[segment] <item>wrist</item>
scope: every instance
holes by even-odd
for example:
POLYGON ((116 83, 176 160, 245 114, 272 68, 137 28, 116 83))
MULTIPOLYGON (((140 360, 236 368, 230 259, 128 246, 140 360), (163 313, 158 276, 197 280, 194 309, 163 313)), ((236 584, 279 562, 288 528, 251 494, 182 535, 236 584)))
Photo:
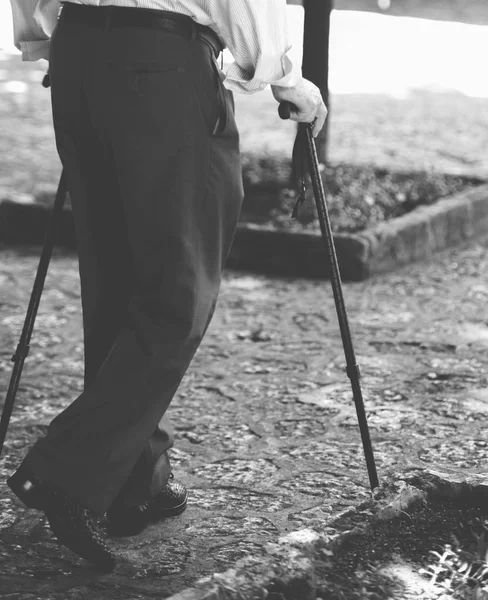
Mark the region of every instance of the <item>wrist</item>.
POLYGON ((273 93, 281 94, 285 94, 288 92, 292 92, 303 85, 304 78, 301 76, 290 85, 272 85, 270 86, 273 93))
POLYGON ((278 102, 282 101, 291 100, 291 101, 295 100, 300 91, 303 87, 303 78, 293 86, 284 87, 286 86, 271 86, 271 90, 274 97, 278 102))

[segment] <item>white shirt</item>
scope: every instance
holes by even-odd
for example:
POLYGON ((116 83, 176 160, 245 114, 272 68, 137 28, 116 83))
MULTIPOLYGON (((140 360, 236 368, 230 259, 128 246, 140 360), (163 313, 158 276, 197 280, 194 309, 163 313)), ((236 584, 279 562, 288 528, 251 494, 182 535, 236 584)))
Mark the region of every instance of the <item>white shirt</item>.
MULTIPOLYGON (((295 86, 301 79, 301 68, 292 52, 288 34, 286 11, 286 0, 69 0, 75 3, 98 6, 110 5, 165 10, 185 14, 198 23, 212 28, 229 49, 235 60, 226 73, 226 87, 235 91, 250 93, 262 90, 269 84, 285 87, 295 86)), ((49 57, 49 39, 55 26, 60 6, 60 0, 11 0, 13 18, 15 46, 22 52, 23 60, 32 61, 49 57)))

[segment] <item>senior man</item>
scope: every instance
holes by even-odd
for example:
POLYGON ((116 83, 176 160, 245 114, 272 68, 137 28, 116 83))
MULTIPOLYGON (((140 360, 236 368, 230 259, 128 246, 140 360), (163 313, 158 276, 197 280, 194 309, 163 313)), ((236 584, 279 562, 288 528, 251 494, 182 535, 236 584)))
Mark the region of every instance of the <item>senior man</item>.
POLYGON ((186 508, 187 489, 173 481, 167 451, 173 444, 173 434, 165 413, 203 337, 214 310, 223 269, 233 239, 243 197, 237 128, 235 123, 232 91, 254 93, 271 84, 276 101, 289 101, 297 107, 291 119, 313 123, 314 136, 322 129, 327 112, 318 88, 302 77, 300 66, 294 62, 287 33, 286 0, 72 0, 12 0, 15 41, 25 60, 49 59, 55 138, 72 202, 79 255, 85 350, 85 384, 83 392, 51 423, 45 436, 37 441, 8 482, 12 490, 28 506, 45 512, 52 531, 63 545, 103 569, 112 569, 116 559, 99 527, 99 517, 106 513, 109 533, 126 536, 142 531, 147 524, 179 513, 186 508), (216 60, 226 45, 235 59, 224 77, 216 60))

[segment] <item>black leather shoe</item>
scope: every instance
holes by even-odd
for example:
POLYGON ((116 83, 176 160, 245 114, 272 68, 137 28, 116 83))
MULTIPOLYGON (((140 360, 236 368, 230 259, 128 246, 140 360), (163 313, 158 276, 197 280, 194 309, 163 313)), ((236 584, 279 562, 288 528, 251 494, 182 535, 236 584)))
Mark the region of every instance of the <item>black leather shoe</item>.
POLYGON ((183 512, 187 505, 187 499, 188 495, 187 490, 183 485, 170 480, 165 487, 160 491, 158 495, 143 504, 127 508, 117 506, 115 502, 107 512, 107 530, 110 536, 132 536, 141 533, 150 523, 154 523, 167 518, 175 516, 183 512))
POLYGON ((52 531, 59 541, 63 545, 79 556, 90 562, 102 571, 111 571, 115 567, 116 558, 103 539, 98 529, 98 519, 92 511, 83 507, 64 492, 46 483, 42 483, 29 473, 25 467, 20 467, 18 471, 8 479, 7 483, 12 490, 26 506, 44 511, 52 531))

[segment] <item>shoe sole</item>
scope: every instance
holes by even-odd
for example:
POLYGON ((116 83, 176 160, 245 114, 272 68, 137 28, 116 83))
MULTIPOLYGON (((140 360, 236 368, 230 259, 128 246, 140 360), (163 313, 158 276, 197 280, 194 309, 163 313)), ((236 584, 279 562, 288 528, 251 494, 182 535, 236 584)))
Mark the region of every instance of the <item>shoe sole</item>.
POLYGON ((187 496, 181 504, 171 508, 172 509, 161 510, 157 512, 157 514, 152 515, 149 512, 149 520, 151 523, 155 523, 164 519, 179 515, 186 509, 187 505, 187 496))
POLYGON ((107 526, 107 534, 111 537, 132 537, 138 535, 144 531, 148 526, 179 515, 187 508, 187 496, 185 500, 179 505, 163 511, 158 511, 158 514, 150 515, 149 513, 147 521, 139 526, 132 529, 124 529, 123 525, 112 524, 109 519, 107 526))

